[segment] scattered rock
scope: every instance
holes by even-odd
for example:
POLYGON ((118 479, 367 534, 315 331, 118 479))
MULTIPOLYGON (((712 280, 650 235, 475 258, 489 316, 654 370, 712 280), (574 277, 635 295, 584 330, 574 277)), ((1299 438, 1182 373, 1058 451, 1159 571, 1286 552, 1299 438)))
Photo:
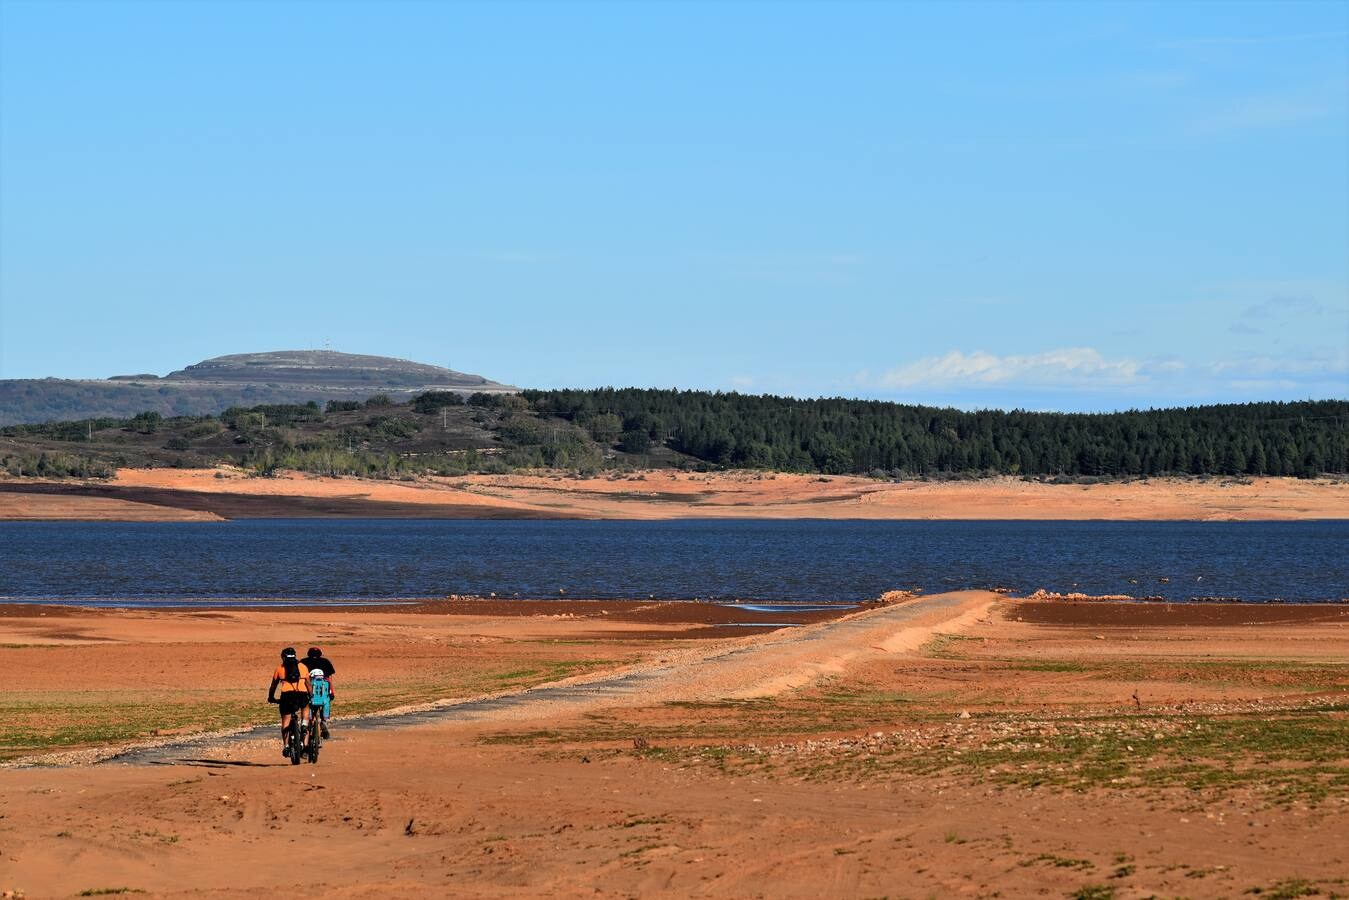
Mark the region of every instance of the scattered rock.
POLYGON ((916 598, 922 591, 921 587, 910 590, 894 590, 883 593, 880 597, 867 601, 864 605, 868 607, 882 607, 904 602, 916 598))
POLYGON ((1131 595, 1119 594, 1092 595, 1079 592, 1062 593, 1047 591, 1042 588, 1027 596, 1027 600, 1058 601, 1068 600, 1073 601, 1130 601, 1140 599, 1131 595))

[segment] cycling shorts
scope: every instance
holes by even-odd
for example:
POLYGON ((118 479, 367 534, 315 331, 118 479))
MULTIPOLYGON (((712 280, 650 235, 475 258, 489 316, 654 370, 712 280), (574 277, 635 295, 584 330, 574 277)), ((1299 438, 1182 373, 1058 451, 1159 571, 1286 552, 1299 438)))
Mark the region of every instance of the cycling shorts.
POLYGON ((279 699, 280 711, 282 715, 289 715, 304 709, 309 703, 309 693, 302 691, 281 692, 279 699))

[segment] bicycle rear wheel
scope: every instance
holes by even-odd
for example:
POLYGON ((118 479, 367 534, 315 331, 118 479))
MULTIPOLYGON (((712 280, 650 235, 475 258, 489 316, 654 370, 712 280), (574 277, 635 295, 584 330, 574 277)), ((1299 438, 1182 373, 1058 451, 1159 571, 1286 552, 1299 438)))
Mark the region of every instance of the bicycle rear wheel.
POLYGON ((311 764, 317 763, 322 742, 321 732, 319 724, 319 720, 315 717, 311 716, 310 724, 308 729, 309 733, 309 742, 308 757, 311 764))
POLYGON ((290 744, 291 750, 290 761, 292 765, 299 765, 302 760, 304 748, 298 718, 298 712, 293 716, 290 728, 290 744))

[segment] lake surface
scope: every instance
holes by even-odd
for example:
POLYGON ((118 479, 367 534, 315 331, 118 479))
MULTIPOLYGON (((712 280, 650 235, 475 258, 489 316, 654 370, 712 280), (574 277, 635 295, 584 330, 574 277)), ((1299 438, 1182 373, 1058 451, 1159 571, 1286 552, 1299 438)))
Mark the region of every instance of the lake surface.
POLYGON ((187 598, 247 598, 382 599, 496 592, 501 596, 557 597, 561 588, 572 598, 748 599, 783 602, 859 601, 896 588, 950 589, 1000 587, 1159 596, 1179 600, 1211 595, 1253 600, 1314 601, 1349 597, 1349 521, 1278 523, 1109 522, 570 521, 268 520, 203 523, 0 523, 0 600, 99 598, 160 603, 187 598))

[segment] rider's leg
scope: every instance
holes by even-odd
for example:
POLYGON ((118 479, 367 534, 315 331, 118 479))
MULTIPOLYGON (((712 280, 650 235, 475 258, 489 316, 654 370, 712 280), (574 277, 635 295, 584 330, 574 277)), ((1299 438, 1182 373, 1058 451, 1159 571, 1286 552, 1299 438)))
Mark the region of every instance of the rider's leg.
POLYGON ((281 713, 281 737, 283 748, 283 755, 289 756, 288 729, 291 719, 291 714, 281 713))

